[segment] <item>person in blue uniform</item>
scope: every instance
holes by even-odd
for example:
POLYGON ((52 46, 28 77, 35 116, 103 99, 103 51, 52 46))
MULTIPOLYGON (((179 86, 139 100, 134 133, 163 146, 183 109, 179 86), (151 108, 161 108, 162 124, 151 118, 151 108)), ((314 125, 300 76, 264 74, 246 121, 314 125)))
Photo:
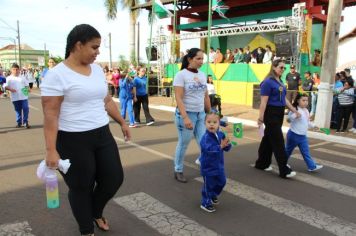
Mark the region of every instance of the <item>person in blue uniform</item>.
POLYGON ((121 79, 119 82, 119 86, 121 89, 120 88, 119 98, 121 106, 121 116, 125 119, 126 115, 126 111, 127 111, 129 118, 129 128, 133 128, 137 127, 135 123, 133 109, 133 100, 134 102, 137 100, 136 96, 133 82, 134 72, 129 72, 126 77, 125 79, 121 79))
POLYGON ((255 168, 262 170, 269 171, 273 170, 271 166, 272 156, 273 153, 278 164, 280 178, 290 178, 295 176, 296 172, 291 169, 287 164, 288 159, 285 150, 285 144, 282 131, 282 127, 284 116, 284 110, 286 105, 299 119, 300 113, 291 104, 286 97, 286 87, 282 82, 281 77, 285 69, 285 65, 284 61, 277 59, 272 62, 271 68, 270 72, 260 85, 261 89, 261 101, 259 113, 259 117, 257 121, 259 127, 265 124, 264 134, 258 150, 258 158, 255 163, 255 168))
POLYGON ((202 209, 210 213, 216 210, 213 205, 218 203, 218 197, 222 191, 226 183, 226 178, 224 168, 224 151, 229 151, 232 145, 229 140, 222 131, 219 130, 220 117, 218 113, 212 112, 207 114, 205 119, 206 131, 202 138, 200 142, 201 150, 200 162, 201 162, 200 168, 201 172, 204 182, 201 193, 202 193, 201 208, 202 209))

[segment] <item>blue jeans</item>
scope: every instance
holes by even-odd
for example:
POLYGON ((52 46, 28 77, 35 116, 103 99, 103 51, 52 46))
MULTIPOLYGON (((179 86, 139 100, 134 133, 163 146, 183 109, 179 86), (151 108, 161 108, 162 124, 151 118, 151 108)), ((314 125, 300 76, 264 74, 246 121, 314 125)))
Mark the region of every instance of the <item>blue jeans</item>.
POLYGON ((353 120, 353 124, 352 128, 355 128, 356 130, 356 102, 355 100, 353 109, 352 114, 353 120))
POLYGON ((290 157, 295 147, 298 146, 300 151, 307 166, 309 170, 312 170, 316 168, 316 165, 310 154, 309 149, 308 139, 306 135, 299 135, 290 130, 289 130, 287 134, 286 154, 287 154, 288 159, 290 157))
POLYGON ((313 115, 315 115, 317 102, 318 94, 316 92, 312 92, 311 95, 311 110, 310 114, 313 115))
POLYGON ((121 111, 121 115, 125 120, 126 116, 126 110, 127 110, 129 118, 129 123, 130 125, 134 125, 134 121, 133 106, 133 102, 132 98, 126 98, 120 97, 121 111))
POLYGON ((29 108, 28 101, 27 99, 25 100, 14 101, 13 103, 16 114, 16 121, 19 126, 20 126, 23 124, 27 124, 28 122, 29 108))
POLYGON ((187 129, 184 124, 184 121, 177 108, 175 115, 175 123, 177 128, 178 134, 178 142, 176 148, 175 158, 174 163, 174 168, 175 172, 183 172, 184 161, 184 157, 188 146, 191 140, 194 136, 199 147, 200 147, 200 141, 204 134, 206 130, 205 123, 205 112, 186 112, 193 125, 193 129, 187 129))

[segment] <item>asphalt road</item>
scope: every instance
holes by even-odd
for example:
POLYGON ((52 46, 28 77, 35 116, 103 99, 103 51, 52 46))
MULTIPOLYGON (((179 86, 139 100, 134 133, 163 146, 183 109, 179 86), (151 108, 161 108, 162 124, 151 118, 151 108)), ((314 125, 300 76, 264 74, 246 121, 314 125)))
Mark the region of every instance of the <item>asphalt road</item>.
MULTIPOLYGON (((316 173, 309 173, 297 150, 290 164, 297 173, 297 177, 291 180, 279 178, 277 172, 267 172, 256 170, 249 165, 255 161, 260 138, 256 128, 244 126, 244 137, 237 140, 238 145, 225 155, 226 171, 228 182, 220 198, 220 202, 215 213, 206 213, 199 208, 201 183, 198 166, 194 162, 199 153, 196 143, 192 140, 185 159, 185 175, 189 180, 188 184, 177 183, 173 177, 173 157, 177 140, 177 135, 173 120, 173 113, 150 109, 157 122, 152 126, 141 125, 137 128, 131 129, 133 138, 131 143, 124 143, 119 126, 111 121, 110 128, 118 143, 125 174, 124 183, 114 198, 107 206, 104 213, 112 229, 108 232, 100 232, 96 230, 96 235, 148 236, 155 235, 242 235, 246 236, 285 235, 291 236, 302 235, 325 236, 329 235, 356 236, 356 156, 355 147, 317 140, 310 140, 311 152, 318 162, 324 165, 323 169, 316 173)), ((47 209, 44 184, 35 176, 36 168, 45 155, 40 97, 32 95, 30 99, 30 115, 31 129, 16 129, 15 114, 9 99, 0 99, 0 236, 10 235, 63 236, 79 235, 76 223, 72 215, 67 198, 67 188, 60 178, 60 209, 47 209)))

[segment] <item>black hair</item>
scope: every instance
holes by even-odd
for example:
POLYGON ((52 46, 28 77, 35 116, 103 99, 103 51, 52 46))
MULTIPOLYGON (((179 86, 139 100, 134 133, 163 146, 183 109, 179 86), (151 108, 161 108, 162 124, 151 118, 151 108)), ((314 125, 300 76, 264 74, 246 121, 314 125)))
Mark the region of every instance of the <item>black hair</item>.
POLYGON ((188 58, 194 58, 197 54, 197 53, 202 51, 201 49, 197 48, 192 48, 188 50, 186 55, 183 58, 182 63, 181 70, 188 68, 189 63, 188 58))
POLYGON ((346 82, 351 86, 349 87, 354 87, 354 82, 352 78, 346 78, 345 82, 346 82))
POLYGON ((304 74, 309 74, 307 75, 311 76, 311 72, 309 71, 305 71, 304 74))
MULTIPOLYGON (((212 78, 213 79, 211 74, 208 74, 207 79, 207 83, 209 83, 209 78, 212 78)), ((212 83, 213 85, 213 82, 212 83)))
POLYGON ((95 28, 90 25, 86 24, 79 24, 81 25, 76 25, 70 32, 67 37, 67 41, 65 53, 65 59, 67 59, 78 41, 84 44, 91 40, 95 38, 101 38, 100 34, 95 28))
POLYGON ((300 99, 300 98, 305 97, 309 97, 307 93, 298 92, 296 97, 293 103, 292 102, 292 106, 296 108, 298 111, 298 103, 300 99))
POLYGON ((17 63, 13 63, 11 67, 11 68, 15 68, 19 69, 20 68, 18 64, 17 63))
POLYGON ((344 71, 350 73, 350 69, 349 68, 345 68, 344 71))

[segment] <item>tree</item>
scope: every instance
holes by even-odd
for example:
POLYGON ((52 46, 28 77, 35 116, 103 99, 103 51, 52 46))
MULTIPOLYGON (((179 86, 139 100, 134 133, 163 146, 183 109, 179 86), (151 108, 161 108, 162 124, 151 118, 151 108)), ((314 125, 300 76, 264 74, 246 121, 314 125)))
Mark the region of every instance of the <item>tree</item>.
POLYGON ((129 63, 130 65, 129 61, 127 61, 124 55, 119 55, 119 60, 118 65, 120 69, 120 70, 124 71, 128 69, 129 67, 129 63))
MULTIPOLYGON (((104 0, 104 4, 107 10, 107 18, 111 20, 112 20, 116 19, 117 15, 117 8, 119 3, 123 9, 128 9, 130 12, 130 19, 129 38, 129 55, 136 55, 135 50, 135 27, 137 20, 139 12, 139 10, 131 10, 131 7, 135 6, 138 2, 140 0, 120 0, 122 1, 116 0, 104 0)), ((137 61, 136 59, 135 57, 135 61, 137 61)))

